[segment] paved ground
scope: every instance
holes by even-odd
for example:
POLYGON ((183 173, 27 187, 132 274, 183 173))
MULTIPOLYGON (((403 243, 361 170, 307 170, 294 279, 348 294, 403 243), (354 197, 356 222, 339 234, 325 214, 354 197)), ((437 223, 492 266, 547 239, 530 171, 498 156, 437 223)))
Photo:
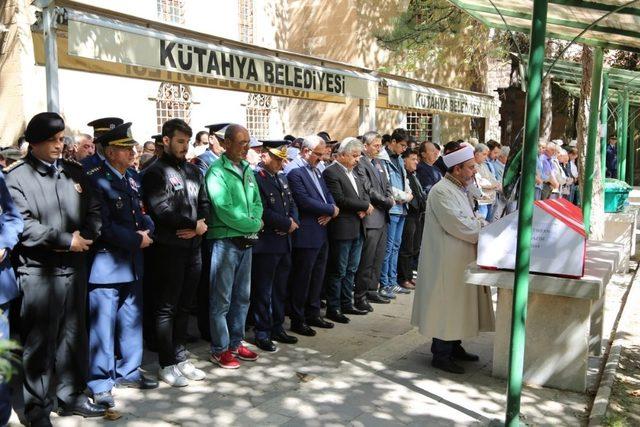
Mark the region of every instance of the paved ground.
MULTIPOLYGON (((466 375, 446 374, 431 368, 428 342, 409 326, 412 297, 399 296, 397 301, 389 305, 375 305, 375 312, 366 316, 353 316, 350 325, 338 325, 332 330, 322 330, 313 338, 301 337, 298 346, 283 346, 275 354, 262 354, 258 362, 245 362, 239 370, 228 371, 216 367, 207 361, 207 346, 201 341, 190 348, 197 365, 208 373, 207 379, 182 389, 174 389, 164 385, 152 391, 116 390, 117 411, 123 416, 117 421, 87 420, 77 417, 52 417, 55 426, 88 426, 105 424, 134 426, 191 425, 232 425, 236 426, 275 425, 302 426, 346 425, 357 426, 443 425, 497 425, 504 417, 506 380, 491 377, 492 333, 485 334, 465 344, 468 349, 481 355, 481 363, 466 363, 466 375)), ((587 416, 588 395, 541 388, 525 388, 522 401, 523 423, 529 425, 583 425, 587 416)), ((605 320, 607 326, 613 322, 617 300, 624 290, 624 283, 629 277, 618 276, 609 291, 605 320)), ((157 369, 155 358, 149 353, 145 358, 145 369, 154 374, 157 369)), ((15 413, 9 425, 19 425, 18 417, 15 413)))

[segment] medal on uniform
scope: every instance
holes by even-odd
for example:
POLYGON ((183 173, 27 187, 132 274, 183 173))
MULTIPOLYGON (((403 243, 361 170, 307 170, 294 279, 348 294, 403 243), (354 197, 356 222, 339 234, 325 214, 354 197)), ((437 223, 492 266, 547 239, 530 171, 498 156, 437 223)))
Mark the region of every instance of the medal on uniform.
POLYGON ((83 190, 80 184, 79 183, 75 183, 74 186, 75 190, 79 193, 82 193, 83 190))
POLYGON ((124 205, 122 199, 120 197, 116 200, 115 205, 117 209, 119 209, 123 208, 124 205))

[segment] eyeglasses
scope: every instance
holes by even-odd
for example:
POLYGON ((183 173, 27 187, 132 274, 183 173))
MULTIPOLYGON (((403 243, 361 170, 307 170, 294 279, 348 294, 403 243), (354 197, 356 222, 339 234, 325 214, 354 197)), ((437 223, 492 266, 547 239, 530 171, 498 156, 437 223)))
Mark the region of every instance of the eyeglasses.
POLYGON ((312 151, 312 155, 313 154, 320 157, 324 155, 326 153, 323 151, 320 152, 312 151))

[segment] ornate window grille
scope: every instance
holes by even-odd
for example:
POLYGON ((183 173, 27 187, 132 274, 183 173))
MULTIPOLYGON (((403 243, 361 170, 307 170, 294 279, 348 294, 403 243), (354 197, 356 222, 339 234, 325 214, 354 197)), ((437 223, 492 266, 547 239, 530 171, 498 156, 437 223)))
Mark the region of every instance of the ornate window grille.
POLYGON ((419 141, 432 141, 433 119, 432 114, 416 112, 407 112, 407 131, 419 141))
POLYGON ((259 94, 249 94, 246 106, 246 119, 247 129, 251 135, 258 139, 265 139, 269 137, 269 132, 270 112, 275 108, 272 105, 272 97, 267 95, 259 94))
POLYGON ((254 0, 239 0, 239 31, 240 41, 247 43, 253 43, 254 39, 254 0))
POLYGON ((185 25, 185 13, 184 0, 157 0, 157 6, 158 18, 162 21, 168 23, 181 25, 185 25))
POLYGON ((166 121, 173 118, 179 118, 190 124, 192 100, 192 95, 189 86, 173 83, 164 82, 160 85, 157 99, 156 97, 157 123, 159 133, 162 128, 162 124, 166 121))

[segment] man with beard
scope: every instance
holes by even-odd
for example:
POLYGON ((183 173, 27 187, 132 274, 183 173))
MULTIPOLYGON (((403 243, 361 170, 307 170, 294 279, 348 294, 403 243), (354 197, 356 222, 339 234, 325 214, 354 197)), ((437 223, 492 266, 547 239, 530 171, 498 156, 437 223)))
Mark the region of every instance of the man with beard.
POLYGON ((164 150, 162 157, 146 170, 142 178, 143 196, 147 210, 155 225, 154 252, 156 312, 157 341, 160 369, 158 378, 175 387, 188 386, 188 380, 202 380, 205 376, 204 372, 196 368, 188 359, 185 346, 189 315, 201 270, 201 253, 200 248, 202 236, 207 230, 206 219, 209 213, 210 206, 203 183, 203 177, 197 167, 187 162, 186 157, 192 132, 191 128, 181 119, 171 119, 163 124, 162 131, 164 150))
POLYGON ((433 187, 427 200, 425 221, 411 323, 419 328, 421 334, 432 339, 431 351, 433 355, 432 366, 447 372, 462 374, 466 370, 455 361, 478 361, 478 356, 465 352, 460 340, 477 336, 479 332, 493 329, 494 321, 490 290, 486 288, 465 285, 463 277, 466 265, 476 259, 476 246, 480 230, 485 221, 475 216, 472 205, 467 193, 467 187, 473 180, 476 170, 473 147, 466 145, 459 145, 457 150, 452 149, 443 159, 448 169, 445 177, 433 187))

